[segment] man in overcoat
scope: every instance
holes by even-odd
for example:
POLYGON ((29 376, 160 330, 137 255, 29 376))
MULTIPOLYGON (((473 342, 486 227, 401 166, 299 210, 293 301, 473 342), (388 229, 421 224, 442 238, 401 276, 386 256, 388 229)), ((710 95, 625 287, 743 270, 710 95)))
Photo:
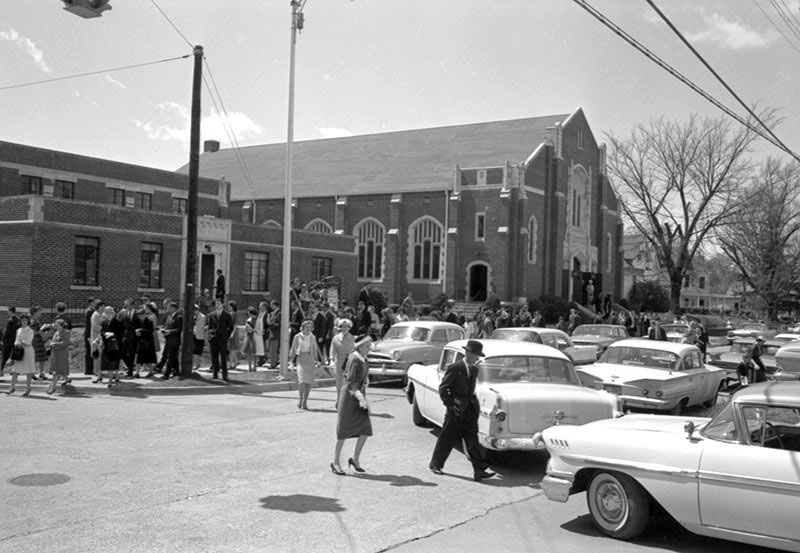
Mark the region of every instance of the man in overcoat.
POLYGON ((472 464, 474 480, 478 481, 495 476, 495 473, 487 471, 488 465, 485 460, 485 454, 478 441, 478 428, 479 406, 475 391, 478 370, 477 364, 484 355, 482 343, 476 340, 469 340, 465 347, 464 358, 448 366, 439 387, 439 395, 446 408, 445 419, 428 467, 434 474, 443 474, 442 470, 447 459, 453 448, 459 440, 463 440, 468 458, 472 464))

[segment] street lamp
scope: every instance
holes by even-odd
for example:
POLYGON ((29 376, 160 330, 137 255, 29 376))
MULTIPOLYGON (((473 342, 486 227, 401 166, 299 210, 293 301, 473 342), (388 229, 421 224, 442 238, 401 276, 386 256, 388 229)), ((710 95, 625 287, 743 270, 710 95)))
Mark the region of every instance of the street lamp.
POLYGON ((83 18, 94 18, 101 17, 103 12, 112 9, 112 7, 109 3, 109 0, 62 0, 65 5, 64 10, 83 18))

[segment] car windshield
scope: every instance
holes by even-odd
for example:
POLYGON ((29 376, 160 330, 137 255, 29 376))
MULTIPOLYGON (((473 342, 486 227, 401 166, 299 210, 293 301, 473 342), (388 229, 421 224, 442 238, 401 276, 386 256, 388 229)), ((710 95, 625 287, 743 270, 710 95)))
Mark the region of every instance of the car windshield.
POLYGON ((591 335, 595 335, 609 337, 614 337, 613 329, 611 327, 595 325, 580 325, 574 329, 572 336, 591 335))
POLYGON ((478 381, 486 383, 518 382, 541 383, 554 383, 574 385, 580 385, 576 374, 571 364, 567 360, 543 357, 523 356, 500 356, 484 358, 478 365, 478 381))
POLYGON ((651 368, 666 370, 672 370, 676 367, 678 360, 678 356, 671 352, 650 348, 622 346, 624 347, 609 347, 600 359, 600 363, 606 363, 635 366, 641 366, 651 368))
POLYGON ((743 354, 748 352, 752 346, 754 342, 736 342, 731 345, 730 353, 739 353, 743 354))
POLYGON ((409 341, 426 342, 429 334, 429 329, 420 327, 408 326, 402 325, 404 326, 393 326, 388 330, 383 339, 386 340, 402 340, 409 341))
POLYGON ((533 331, 516 330, 508 329, 498 329, 492 332, 491 338, 496 339, 521 342, 543 343, 541 339, 537 333, 533 331))
POLYGON ((699 433, 705 437, 712 439, 724 441, 737 441, 737 436, 733 412, 733 402, 729 401, 699 433))
POLYGON ((666 324, 662 326, 666 332, 675 333, 679 333, 683 334, 689 329, 688 325, 676 324, 666 324))

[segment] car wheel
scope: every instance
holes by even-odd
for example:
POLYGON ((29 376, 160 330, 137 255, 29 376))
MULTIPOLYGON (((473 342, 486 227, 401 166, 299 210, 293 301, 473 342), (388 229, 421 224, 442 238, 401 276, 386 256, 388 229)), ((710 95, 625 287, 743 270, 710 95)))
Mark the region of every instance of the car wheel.
POLYGON ((624 474, 605 472, 599 472, 593 476, 587 491, 587 503, 594 523, 600 531, 612 537, 620 539, 630 539, 640 535, 645 528, 649 519, 650 505, 648 494, 644 490, 636 481, 624 474))
POLYGON ((422 414, 420 410, 415 396, 412 402, 412 421, 416 426, 423 427, 427 425, 427 420, 422 414))
POLYGON ((725 388, 725 383, 721 382, 714 395, 702 404, 704 408, 711 408, 715 406, 718 400, 719 395, 725 388))

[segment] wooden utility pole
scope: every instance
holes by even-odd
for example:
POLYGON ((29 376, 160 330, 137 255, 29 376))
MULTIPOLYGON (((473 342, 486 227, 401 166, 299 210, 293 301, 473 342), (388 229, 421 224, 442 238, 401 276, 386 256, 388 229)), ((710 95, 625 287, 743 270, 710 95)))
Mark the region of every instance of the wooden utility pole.
POLYGON ((185 279, 181 360, 180 377, 191 377, 193 357, 193 338, 195 293, 194 286, 196 277, 197 239, 197 213, 201 110, 201 95, 203 47, 196 44, 194 51, 194 68, 192 92, 189 167, 189 185, 186 220, 186 246, 185 279))

